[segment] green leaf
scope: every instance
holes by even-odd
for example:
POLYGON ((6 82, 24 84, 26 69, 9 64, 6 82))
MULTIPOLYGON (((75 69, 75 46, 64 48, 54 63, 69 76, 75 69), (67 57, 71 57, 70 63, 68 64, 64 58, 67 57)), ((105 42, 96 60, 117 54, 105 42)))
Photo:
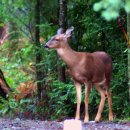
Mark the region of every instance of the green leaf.
POLYGON ((0 23, 0 27, 3 27, 4 25, 4 23, 0 23))
POLYGON ((130 0, 127 0, 125 6, 124 7, 126 12, 129 13, 130 11, 130 0))
POLYGON ((119 15, 119 13, 113 10, 110 11, 106 10, 102 12, 102 17, 103 17, 108 21, 110 21, 112 19, 116 19, 119 15))
POLYGON ((93 7, 94 11, 98 11, 101 10, 102 6, 101 3, 96 3, 96 5, 95 3, 93 7))
POLYGON ((3 108, 0 112, 0 113, 5 114, 8 112, 9 108, 10 107, 7 107, 3 108))

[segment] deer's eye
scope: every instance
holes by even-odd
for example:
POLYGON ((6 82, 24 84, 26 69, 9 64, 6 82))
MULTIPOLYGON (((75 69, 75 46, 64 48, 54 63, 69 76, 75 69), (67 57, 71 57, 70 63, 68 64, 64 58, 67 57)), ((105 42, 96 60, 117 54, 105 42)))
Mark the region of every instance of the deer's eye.
POLYGON ((55 41, 59 41, 59 39, 57 38, 55 38, 55 41))

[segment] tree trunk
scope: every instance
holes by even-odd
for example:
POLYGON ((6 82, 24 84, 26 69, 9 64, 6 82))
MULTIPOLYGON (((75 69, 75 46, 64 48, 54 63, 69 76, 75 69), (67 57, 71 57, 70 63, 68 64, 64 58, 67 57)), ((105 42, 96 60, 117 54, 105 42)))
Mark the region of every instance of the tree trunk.
POLYGON ((42 92, 43 92, 43 83, 42 81, 44 77, 44 75, 42 67, 40 64, 42 60, 42 55, 40 51, 41 46, 40 43, 40 27, 39 29, 40 21, 40 0, 36 0, 35 11, 35 38, 36 52, 36 79, 37 83, 38 97, 40 102, 44 96, 42 92))
POLYGON ((11 91, 11 89, 7 83, 4 77, 4 75, 1 69, 0 70, 0 96, 4 97, 2 98, 7 98, 7 94, 11 91))
POLYGON ((59 8, 60 6, 59 11, 59 27, 61 27, 65 29, 66 29, 67 25, 67 1, 65 0, 59 0, 59 8))
POLYGON ((128 80, 129 94, 129 101, 130 99, 130 13, 128 13, 127 16, 127 30, 129 39, 128 42, 128 80))
MULTIPOLYGON (((67 1, 65 0, 59 0, 59 27, 61 27, 65 30, 66 30, 67 24, 67 1)), ((63 66, 59 65, 58 68, 58 77, 59 81, 64 82, 66 81, 65 70, 65 66, 63 66)))

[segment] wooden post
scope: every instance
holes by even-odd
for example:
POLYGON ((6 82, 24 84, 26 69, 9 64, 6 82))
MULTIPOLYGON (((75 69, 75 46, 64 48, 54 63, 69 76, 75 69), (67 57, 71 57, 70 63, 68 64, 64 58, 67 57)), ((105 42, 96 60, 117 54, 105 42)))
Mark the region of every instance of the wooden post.
POLYGON ((63 130, 83 130, 82 127, 82 122, 80 120, 76 120, 72 119, 70 120, 66 120, 64 121, 64 125, 63 130))

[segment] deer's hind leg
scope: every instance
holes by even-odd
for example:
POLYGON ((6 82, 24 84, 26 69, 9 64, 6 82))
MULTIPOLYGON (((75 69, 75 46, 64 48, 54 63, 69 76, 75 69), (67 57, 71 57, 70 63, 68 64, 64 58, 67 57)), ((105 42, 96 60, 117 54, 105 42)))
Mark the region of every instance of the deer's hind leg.
POLYGON ((85 83, 85 101, 84 99, 85 107, 85 114, 84 123, 87 123, 89 120, 88 105, 90 92, 92 85, 91 83, 85 83))
POLYGON ((112 106, 112 100, 110 91, 109 87, 110 89, 110 83, 106 81, 105 85, 106 89, 106 93, 108 100, 109 114, 109 121, 113 121, 113 117, 112 106))
POLYGON ((95 118, 95 121, 98 122, 99 122, 101 118, 101 114, 103 110, 106 98, 106 94, 104 90, 101 85, 97 85, 99 86, 96 86, 97 91, 100 93, 101 97, 101 98, 98 110, 97 114, 95 118))

